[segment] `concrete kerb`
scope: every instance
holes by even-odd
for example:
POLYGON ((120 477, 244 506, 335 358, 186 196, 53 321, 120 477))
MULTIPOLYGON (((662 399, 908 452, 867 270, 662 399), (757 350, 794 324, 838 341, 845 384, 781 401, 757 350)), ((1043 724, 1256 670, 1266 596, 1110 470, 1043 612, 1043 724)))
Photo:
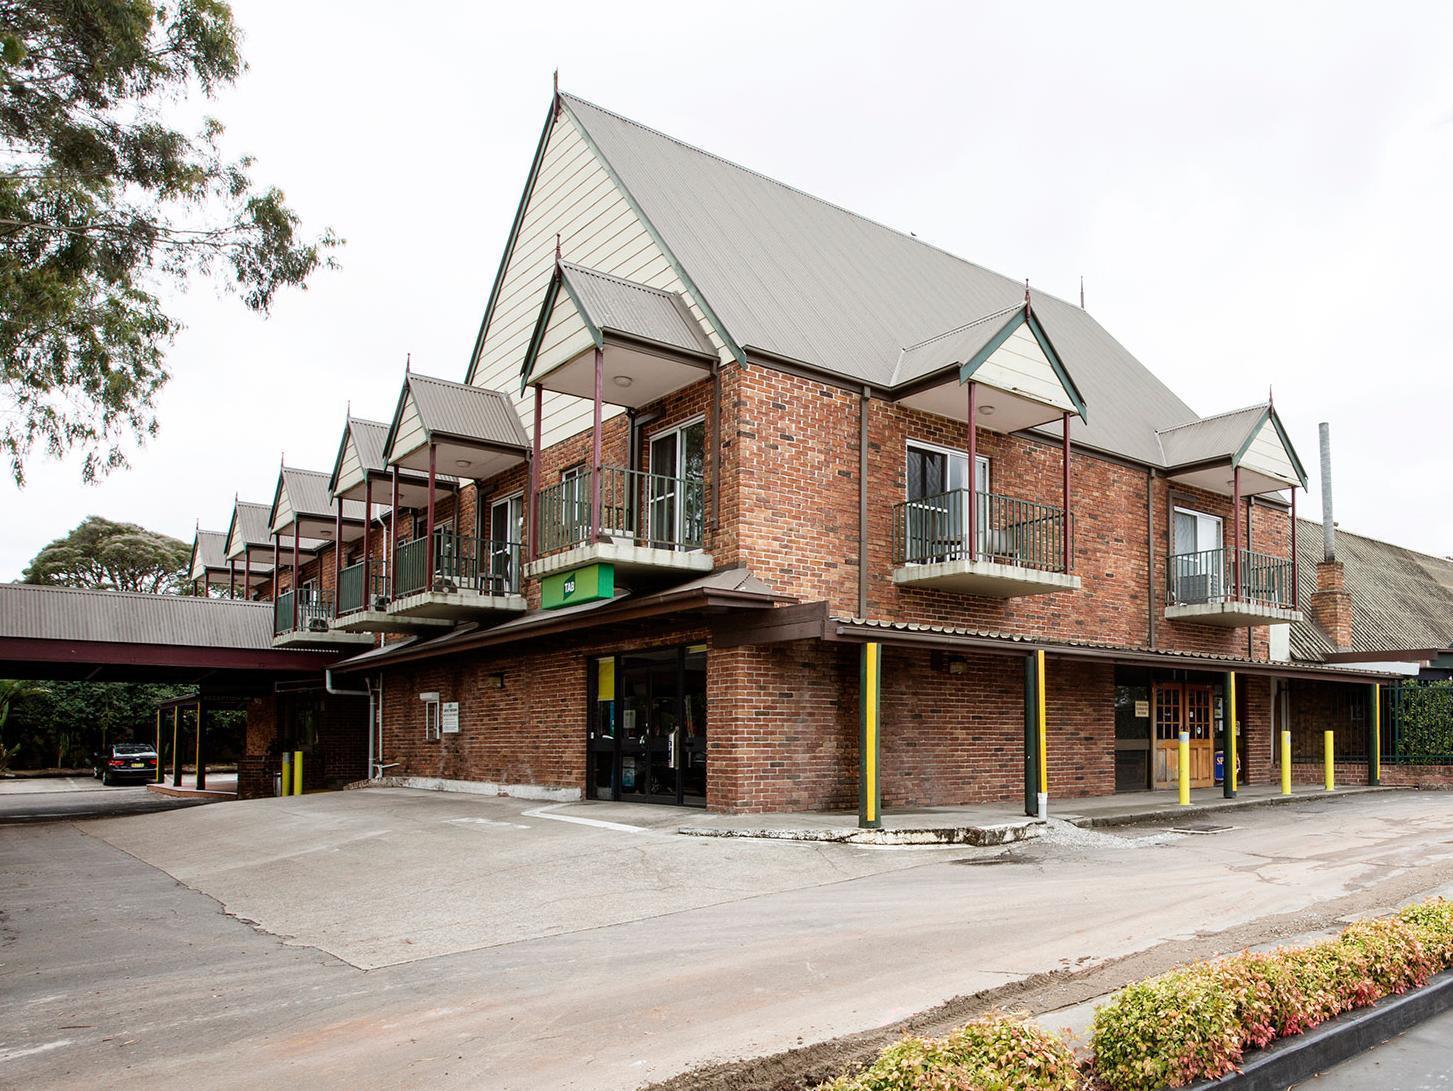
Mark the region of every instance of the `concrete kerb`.
POLYGON ((1277 795, 1197 803, 1188 809, 1174 805, 1147 810, 1105 815, 1078 815, 1064 814, 1058 816, 1073 825, 1083 828, 1101 828, 1132 825, 1157 824, 1174 824, 1186 818, 1235 810, 1301 803, 1333 801, 1368 794, 1414 790, 1399 786, 1355 786, 1344 788, 1340 787, 1332 792, 1300 793, 1288 796, 1277 795))

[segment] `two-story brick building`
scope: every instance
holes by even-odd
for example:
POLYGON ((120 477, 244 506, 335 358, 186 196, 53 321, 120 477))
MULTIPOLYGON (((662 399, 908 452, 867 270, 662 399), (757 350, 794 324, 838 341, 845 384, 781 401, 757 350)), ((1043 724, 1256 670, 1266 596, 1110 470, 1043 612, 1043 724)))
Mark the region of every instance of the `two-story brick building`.
MULTIPOLYGON (((570 798, 658 801, 737 811, 855 807, 875 822, 879 807, 947 805, 1056 796, 1170 788, 1177 737, 1190 735, 1193 783, 1209 787, 1233 737, 1245 780, 1270 778, 1276 684, 1294 676, 1344 688, 1371 685, 1375 672, 1273 657, 1274 635, 1300 619, 1294 505, 1306 475, 1272 403, 1200 417, 1083 310, 566 94, 552 101, 463 383, 408 373, 389 423, 349 420, 331 478, 283 470, 268 521, 275 555, 255 560, 276 578, 280 640, 311 647, 349 639, 376 645, 338 664, 335 683, 369 693, 369 766, 403 782, 570 798)), ((241 503, 226 542, 229 559, 253 556, 241 503)))

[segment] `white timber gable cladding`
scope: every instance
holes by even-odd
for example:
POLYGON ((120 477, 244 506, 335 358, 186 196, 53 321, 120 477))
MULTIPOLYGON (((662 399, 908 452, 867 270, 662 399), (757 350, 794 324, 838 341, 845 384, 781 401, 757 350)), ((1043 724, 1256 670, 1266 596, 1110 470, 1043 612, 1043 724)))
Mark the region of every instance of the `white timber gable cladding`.
POLYGON ((1281 437, 1269 416, 1263 423, 1241 461, 1242 466, 1288 483, 1298 482, 1298 475, 1281 437))
POLYGON ((1027 324, 1021 324, 990 356, 974 373, 974 380, 993 387, 1018 394, 1069 412, 1075 412, 1075 408, 1059 376, 1027 324))
POLYGON ((421 421, 413 394, 410 390, 405 397, 391 449, 388 453, 390 460, 401 458, 416 450, 428 442, 428 436, 421 421))
MULTIPOLYGON (((520 371, 554 268, 557 233, 564 260, 652 287, 683 294, 691 313, 724 360, 731 357, 671 264, 566 110, 562 110, 552 127, 506 266, 473 370, 472 384, 509 394, 528 433, 533 431, 533 392, 520 392, 520 371)), ((542 442, 546 447, 590 427, 593 408, 588 400, 546 391, 542 408, 542 442)), ((562 337, 576 343, 584 327, 551 329, 549 338, 558 346, 562 337)), ((566 323, 574 308, 555 308, 557 321, 566 323)), ((621 411, 608 407, 608 417, 621 411)))
POLYGON ((340 493, 362 482, 364 478, 364 472, 350 428, 347 437, 337 476, 336 491, 340 493))

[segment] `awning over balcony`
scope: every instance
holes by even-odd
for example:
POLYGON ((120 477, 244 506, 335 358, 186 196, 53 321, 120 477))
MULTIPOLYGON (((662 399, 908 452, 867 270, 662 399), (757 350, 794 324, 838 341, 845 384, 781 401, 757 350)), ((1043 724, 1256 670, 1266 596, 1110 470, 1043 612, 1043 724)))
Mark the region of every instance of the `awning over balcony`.
POLYGON ((1240 494, 1246 496, 1278 492, 1294 487, 1306 488, 1308 477, 1272 404, 1264 403, 1202 419, 1157 433, 1172 480, 1224 495, 1233 495, 1235 470, 1240 470, 1240 494))
POLYGON ((225 549, 227 536, 225 532, 205 530, 198 528, 195 533, 189 569, 189 579, 193 581, 204 580, 209 586, 228 586, 229 572, 225 549))
MULTIPOLYGON (((288 540, 285 544, 290 551, 294 532, 302 540, 300 544, 315 550, 332 541, 337 533, 335 504, 329 491, 329 474, 283 466, 280 472, 273 502, 269 514, 269 526, 272 532, 288 540)), ((342 515, 342 537, 345 542, 361 537, 364 517, 363 505, 356 501, 344 501, 342 515)))
POLYGON ((434 449, 437 472, 469 480, 483 480, 526 461, 531 443, 509 398, 496 391, 410 373, 406 377, 384 444, 385 463, 425 473, 429 470, 431 444, 434 449))
POLYGON ((891 384, 900 391, 895 399, 904 405, 953 419, 967 420, 968 410, 962 384, 972 381, 979 386, 976 426, 999 432, 1013 432, 1060 420, 1066 413, 1085 419, 1085 400, 1030 305, 1020 304, 982 317, 902 350, 891 384))
MULTIPOLYGON (((375 484, 372 492, 375 519, 387 512, 391 496, 391 469, 385 456, 385 448, 389 427, 387 423, 349 417, 346 423, 338 454, 329 484, 330 494, 336 499, 363 501, 367 492, 366 485, 370 480, 375 484)), ((420 509, 426 505, 428 493, 427 475, 408 471, 399 473, 399 504, 402 509, 420 509)), ((454 477, 440 476, 436 483, 436 489, 452 492, 458 488, 454 477)))
POLYGON ((522 370, 522 389, 536 384, 550 390, 593 400, 595 387, 594 354, 602 352, 602 401, 635 409, 704 378, 719 357, 681 295, 560 261, 541 308, 522 370))
MULTIPOLYGON (((236 563, 238 578, 242 580, 245 569, 250 571, 254 587, 270 578, 273 555, 273 540, 269 525, 271 505, 237 500, 227 534, 225 550, 227 559, 236 563)), ((304 552, 311 558, 313 551, 311 544, 304 552)))

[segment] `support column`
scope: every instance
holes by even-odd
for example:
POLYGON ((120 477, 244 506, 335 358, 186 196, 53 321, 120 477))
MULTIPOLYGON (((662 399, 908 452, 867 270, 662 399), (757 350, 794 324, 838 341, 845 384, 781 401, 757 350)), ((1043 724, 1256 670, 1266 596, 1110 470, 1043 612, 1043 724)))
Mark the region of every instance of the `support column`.
POLYGON ((1225 675, 1223 689, 1223 698, 1225 705, 1223 720, 1225 739, 1223 750, 1223 796, 1227 799, 1233 799, 1237 797, 1239 785, 1237 770, 1238 746, 1237 730, 1238 726, 1236 707, 1237 687, 1236 672, 1228 671, 1225 675))
POLYGON ((399 504, 399 474, 398 465, 393 465, 391 472, 391 500, 386 574, 387 580, 387 594, 390 601, 394 599, 396 587, 396 556, 398 545, 398 527, 400 515, 399 504))
POLYGON ((591 496, 590 501, 591 541, 599 541, 602 536, 601 507, 602 497, 602 409, 603 387, 603 351, 598 346, 594 352, 594 385, 593 410, 591 496))
POLYGON ((155 722, 156 743, 155 747, 156 761, 156 769, 155 782, 161 784, 165 782, 165 768, 163 763, 162 736, 162 710, 157 707, 155 722))
POLYGON ((978 508, 977 495, 977 446, 976 427, 977 405, 977 384, 971 380, 967 384, 967 409, 968 509, 966 522, 968 538, 966 545, 967 558, 972 562, 977 559, 978 508))
POLYGON ((371 590, 371 573, 372 569, 371 556, 372 492, 371 474, 365 474, 365 509, 363 535, 363 562, 362 577, 363 581, 362 608, 366 610, 373 608, 371 590))
POLYGON ((1381 685, 1376 682, 1368 686, 1369 708, 1367 720, 1368 730, 1367 752, 1368 784, 1372 786, 1380 786, 1381 722, 1381 685))
POLYGON ((235 559, 229 559, 229 599, 235 600, 236 580, 236 576, 235 559))
POLYGON ((251 592, 250 551, 250 547, 244 546, 244 601, 252 601, 251 592))
POLYGON ((527 518, 528 522, 529 548, 528 554, 530 561, 539 557, 540 519, 538 496, 540 485, 540 475, 542 444, 542 407, 543 389, 537 384, 534 388, 534 421, 532 441, 532 453, 529 469, 529 490, 527 518))
POLYGON ((199 699, 196 704, 196 789, 201 790, 205 789, 204 717, 203 702, 199 699))
POLYGON ((1233 470, 1233 541, 1232 552, 1233 596, 1236 601, 1240 601, 1242 597, 1241 559, 1242 547, 1240 469, 1238 465, 1233 470))
POLYGON ((343 501, 341 497, 335 499, 334 565, 334 605, 336 606, 342 567, 342 519, 343 501))
POLYGON ((1072 571, 1073 563, 1072 523, 1071 518, 1071 466, 1070 415, 1067 411, 1063 416, 1062 462, 1063 466, 1063 528, 1062 533, 1063 543, 1063 568, 1066 575, 1072 571))
POLYGON ((273 547, 273 558, 270 600, 276 602, 278 595, 278 588, 280 577, 280 539, 275 531, 272 535, 273 547))
POLYGON ((436 445, 431 438, 429 445, 427 516, 426 573, 425 590, 433 590, 435 577, 435 534, 436 476, 436 445))
POLYGON ((1297 537, 1297 486, 1292 486, 1290 494, 1290 517, 1291 609, 1299 609, 1298 584, 1297 537))
POLYGON ((172 767, 172 777, 173 787, 178 788, 182 787, 182 769, 180 741, 180 728, 179 705, 174 704, 172 708, 173 716, 172 767))
POLYGON ((1047 730, 1046 663, 1044 650, 1037 650, 1026 658, 1024 707, 1025 715, 1025 812, 1029 817, 1047 818, 1047 730))
POLYGON ((880 737, 881 644, 870 642, 862 646, 860 664, 860 778, 858 827, 863 828, 881 828, 881 788, 879 774, 880 737))
POLYGON ((300 597, 300 529, 299 521, 295 512, 293 520, 293 534, 290 589, 292 593, 291 602, 291 631, 296 632, 298 628, 300 597))

